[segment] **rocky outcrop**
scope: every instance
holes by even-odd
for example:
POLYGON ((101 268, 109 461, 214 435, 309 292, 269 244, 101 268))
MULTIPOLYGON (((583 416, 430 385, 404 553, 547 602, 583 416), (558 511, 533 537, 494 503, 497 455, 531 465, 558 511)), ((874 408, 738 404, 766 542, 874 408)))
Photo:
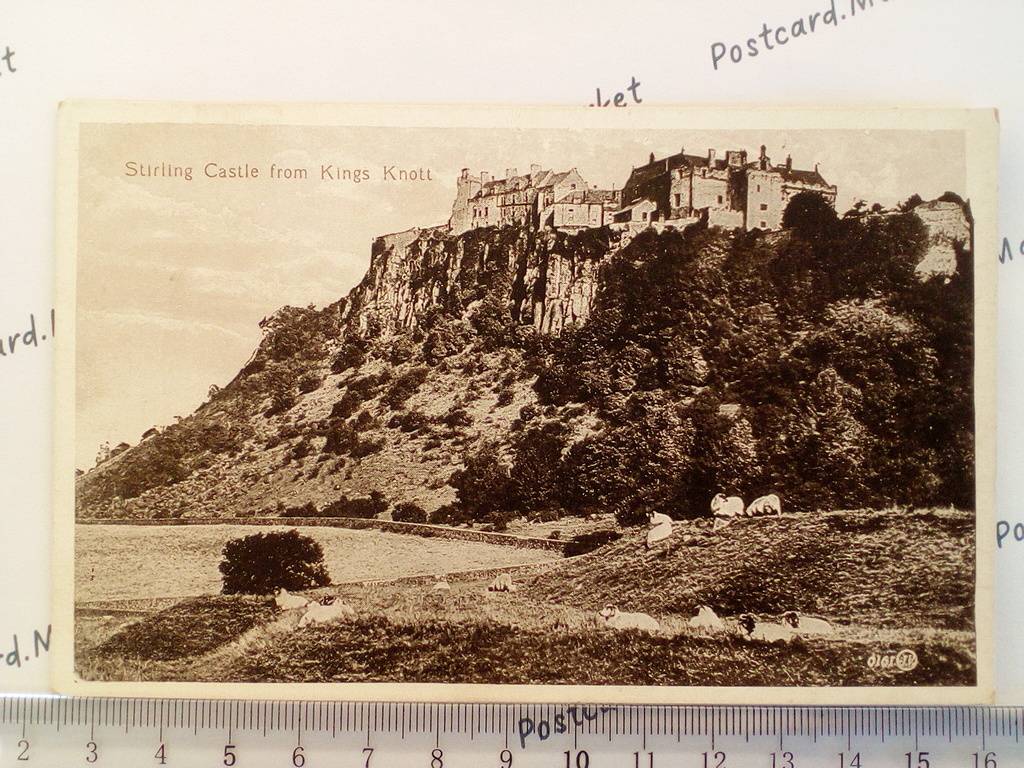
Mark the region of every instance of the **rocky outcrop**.
POLYGON ((917 272, 922 278, 937 275, 952 276, 956 271, 957 264, 955 247, 959 245, 969 253, 971 248, 971 221, 966 205, 954 201, 934 200, 919 204, 913 210, 926 226, 929 234, 928 248, 926 254, 917 267, 917 272))
POLYGON ((618 244, 617 235, 607 230, 589 230, 576 234, 548 230, 540 232, 524 227, 474 229, 459 235, 451 235, 445 226, 428 229, 416 228, 379 237, 374 241, 368 273, 349 297, 346 309, 364 331, 376 321, 384 335, 416 329, 434 307, 458 314, 489 290, 504 289, 513 319, 542 333, 557 334, 567 327, 582 324, 588 318, 596 298, 599 268, 618 244))

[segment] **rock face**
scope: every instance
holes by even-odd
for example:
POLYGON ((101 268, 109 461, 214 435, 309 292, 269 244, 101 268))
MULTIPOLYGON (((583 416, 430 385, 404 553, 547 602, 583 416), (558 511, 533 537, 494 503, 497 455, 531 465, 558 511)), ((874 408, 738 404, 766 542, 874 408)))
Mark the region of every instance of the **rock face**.
POLYGON ((971 223, 966 206, 953 201, 934 200, 919 204, 913 210, 926 226, 929 233, 929 245, 927 253, 917 267, 917 273, 923 278, 938 275, 952 276, 956 271, 956 255, 955 248, 957 243, 969 253, 971 248, 971 223))
POLYGON ((479 229, 452 236, 445 226, 428 229, 413 229, 376 238, 372 248, 370 266, 364 278, 347 300, 346 315, 354 316, 364 331, 376 319, 384 336, 417 328, 432 308, 467 307, 489 290, 505 290, 513 319, 542 333, 558 334, 566 327, 582 324, 589 316, 596 297, 600 266, 618 246, 617 235, 607 230, 589 230, 576 234, 548 230, 539 232, 525 227, 479 229))

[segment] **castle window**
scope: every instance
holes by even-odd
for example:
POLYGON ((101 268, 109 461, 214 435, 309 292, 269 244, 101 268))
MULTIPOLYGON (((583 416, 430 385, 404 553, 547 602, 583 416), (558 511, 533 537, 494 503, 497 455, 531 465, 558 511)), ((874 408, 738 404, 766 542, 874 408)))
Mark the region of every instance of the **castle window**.
POLYGON ((722 195, 718 195, 717 198, 718 205, 719 204, 723 204, 724 200, 722 195))
POLYGON ((761 203, 760 206, 760 210, 763 211, 767 211, 769 206, 765 203, 761 203))
POLYGON ((767 229, 767 222, 763 220, 761 221, 760 222, 760 228, 763 229, 767 229))
POLYGON ((681 204, 681 194, 677 192, 674 196, 674 205, 678 208, 681 204))
POLYGON ((761 190, 761 185, 759 184, 757 184, 756 187, 757 192, 760 192, 761 190))

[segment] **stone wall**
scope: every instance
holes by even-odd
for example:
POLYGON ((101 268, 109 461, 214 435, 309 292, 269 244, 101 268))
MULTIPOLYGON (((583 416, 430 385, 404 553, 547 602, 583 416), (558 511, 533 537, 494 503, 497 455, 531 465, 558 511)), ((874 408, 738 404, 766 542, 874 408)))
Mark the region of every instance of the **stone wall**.
POLYGON ((929 233, 929 246, 926 254, 917 267, 917 273, 923 277, 939 274, 949 276, 956 272, 956 260, 955 245, 958 243, 969 251, 971 246, 971 225, 964 207, 956 202, 935 200, 919 204, 913 211, 925 224, 929 233))

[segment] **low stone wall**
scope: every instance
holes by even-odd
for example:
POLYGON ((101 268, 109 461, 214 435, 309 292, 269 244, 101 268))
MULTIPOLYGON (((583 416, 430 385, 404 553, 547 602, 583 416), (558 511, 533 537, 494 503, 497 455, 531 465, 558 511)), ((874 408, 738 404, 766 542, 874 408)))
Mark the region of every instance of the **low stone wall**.
POLYGON ((535 549, 563 553, 565 541, 519 536, 501 533, 416 523, 409 523, 375 519, 322 517, 246 517, 242 518, 213 518, 79 519, 79 524, 148 526, 231 525, 309 527, 334 527, 363 530, 372 529, 395 533, 453 540, 474 541, 526 549, 535 549))

